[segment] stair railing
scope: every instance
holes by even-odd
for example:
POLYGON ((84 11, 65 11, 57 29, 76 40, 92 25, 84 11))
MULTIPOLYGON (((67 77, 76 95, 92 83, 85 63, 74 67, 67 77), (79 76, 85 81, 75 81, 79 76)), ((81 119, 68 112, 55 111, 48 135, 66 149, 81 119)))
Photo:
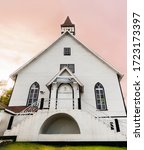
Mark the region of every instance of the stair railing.
MULTIPOLYGON (((96 114, 96 110, 95 107, 90 104, 84 100, 81 102, 85 102, 83 104, 87 106, 86 109, 82 109, 84 110, 91 114, 92 115, 96 118, 99 120, 97 121, 100 121, 104 124, 110 129, 110 124, 106 121, 104 121, 106 120, 102 118, 96 114)), ((112 118, 105 113, 101 111, 101 112, 104 116, 104 117, 108 118, 112 118)), ((126 137, 127 137, 123 130, 121 130, 120 134, 126 137)), ((125 127, 125 125, 121 125, 124 127, 125 127)), ((121 122, 124 123, 126 122, 121 122)))
POLYGON ((36 112, 38 111, 40 104, 41 101, 39 100, 35 102, 28 106, 20 112, 16 114, 19 115, 31 115, 36 112))

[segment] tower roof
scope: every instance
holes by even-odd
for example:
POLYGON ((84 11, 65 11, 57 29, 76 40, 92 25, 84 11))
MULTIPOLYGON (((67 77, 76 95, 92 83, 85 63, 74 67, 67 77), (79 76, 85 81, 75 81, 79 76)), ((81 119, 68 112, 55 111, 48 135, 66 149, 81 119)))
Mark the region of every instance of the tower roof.
POLYGON ((62 27, 74 27, 76 25, 72 24, 72 23, 69 17, 68 15, 65 21, 61 26, 62 27))

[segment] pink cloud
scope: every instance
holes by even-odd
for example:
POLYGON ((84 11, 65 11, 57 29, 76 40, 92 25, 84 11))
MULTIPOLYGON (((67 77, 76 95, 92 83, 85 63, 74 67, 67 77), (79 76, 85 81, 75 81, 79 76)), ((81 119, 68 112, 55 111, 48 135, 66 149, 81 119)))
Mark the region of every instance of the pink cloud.
MULTIPOLYGON (((25 57, 29 52, 34 55, 50 45, 49 44, 60 36, 60 26, 64 21, 68 14, 76 26, 76 37, 80 40, 89 48, 95 51, 110 63, 117 68, 122 72, 122 74, 126 75, 126 18, 126 6, 126 0, 62 0, 11 0, 13 1, 6 0, 2 0, 0 3, 0 25, 1 29, 0 32, 0 51, 6 49, 13 54, 13 51, 17 53, 16 57, 22 59, 22 62, 27 61, 21 57, 21 53, 18 51, 23 51, 25 57)), ((123 82, 123 88, 126 92, 126 76, 124 76, 123 82)), ((11 62, 15 63, 16 59, 17 58, 13 57, 11 62)), ((6 68, 8 74, 11 73, 8 68, 6 68)), ((7 57, 5 57, 5 64, 7 61, 7 57)))

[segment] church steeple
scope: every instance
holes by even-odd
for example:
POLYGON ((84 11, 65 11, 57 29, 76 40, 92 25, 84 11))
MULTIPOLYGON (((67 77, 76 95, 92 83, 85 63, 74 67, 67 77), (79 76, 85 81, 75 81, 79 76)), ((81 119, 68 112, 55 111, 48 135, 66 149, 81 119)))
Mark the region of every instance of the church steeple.
POLYGON ((75 25, 73 24, 72 23, 68 15, 65 21, 61 26, 61 34, 65 33, 67 31, 74 35, 75 35, 75 25))

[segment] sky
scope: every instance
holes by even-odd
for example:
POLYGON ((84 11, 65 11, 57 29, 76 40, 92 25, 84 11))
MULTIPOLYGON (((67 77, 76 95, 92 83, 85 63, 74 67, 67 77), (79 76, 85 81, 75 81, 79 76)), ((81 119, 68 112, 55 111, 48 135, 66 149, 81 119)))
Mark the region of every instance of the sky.
POLYGON ((86 46, 91 50, 96 52, 110 64, 120 71, 124 76, 121 82, 124 97, 126 100, 127 94, 126 88, 127 76, 127 71, 126 64, 127 60, 126 56, 127 50, 127 30, 126 32, 127 26, 126 22, 127 20, 127 0, 0 0, 0 79, 8 79, 9 75, 26 62, 40 52, 45 49, 58 38, 61 34, 60 26, 65 20, 68 15, 71 19, 71 21, 75 24, 76 30, 76 38, 82 42, 86 46))

